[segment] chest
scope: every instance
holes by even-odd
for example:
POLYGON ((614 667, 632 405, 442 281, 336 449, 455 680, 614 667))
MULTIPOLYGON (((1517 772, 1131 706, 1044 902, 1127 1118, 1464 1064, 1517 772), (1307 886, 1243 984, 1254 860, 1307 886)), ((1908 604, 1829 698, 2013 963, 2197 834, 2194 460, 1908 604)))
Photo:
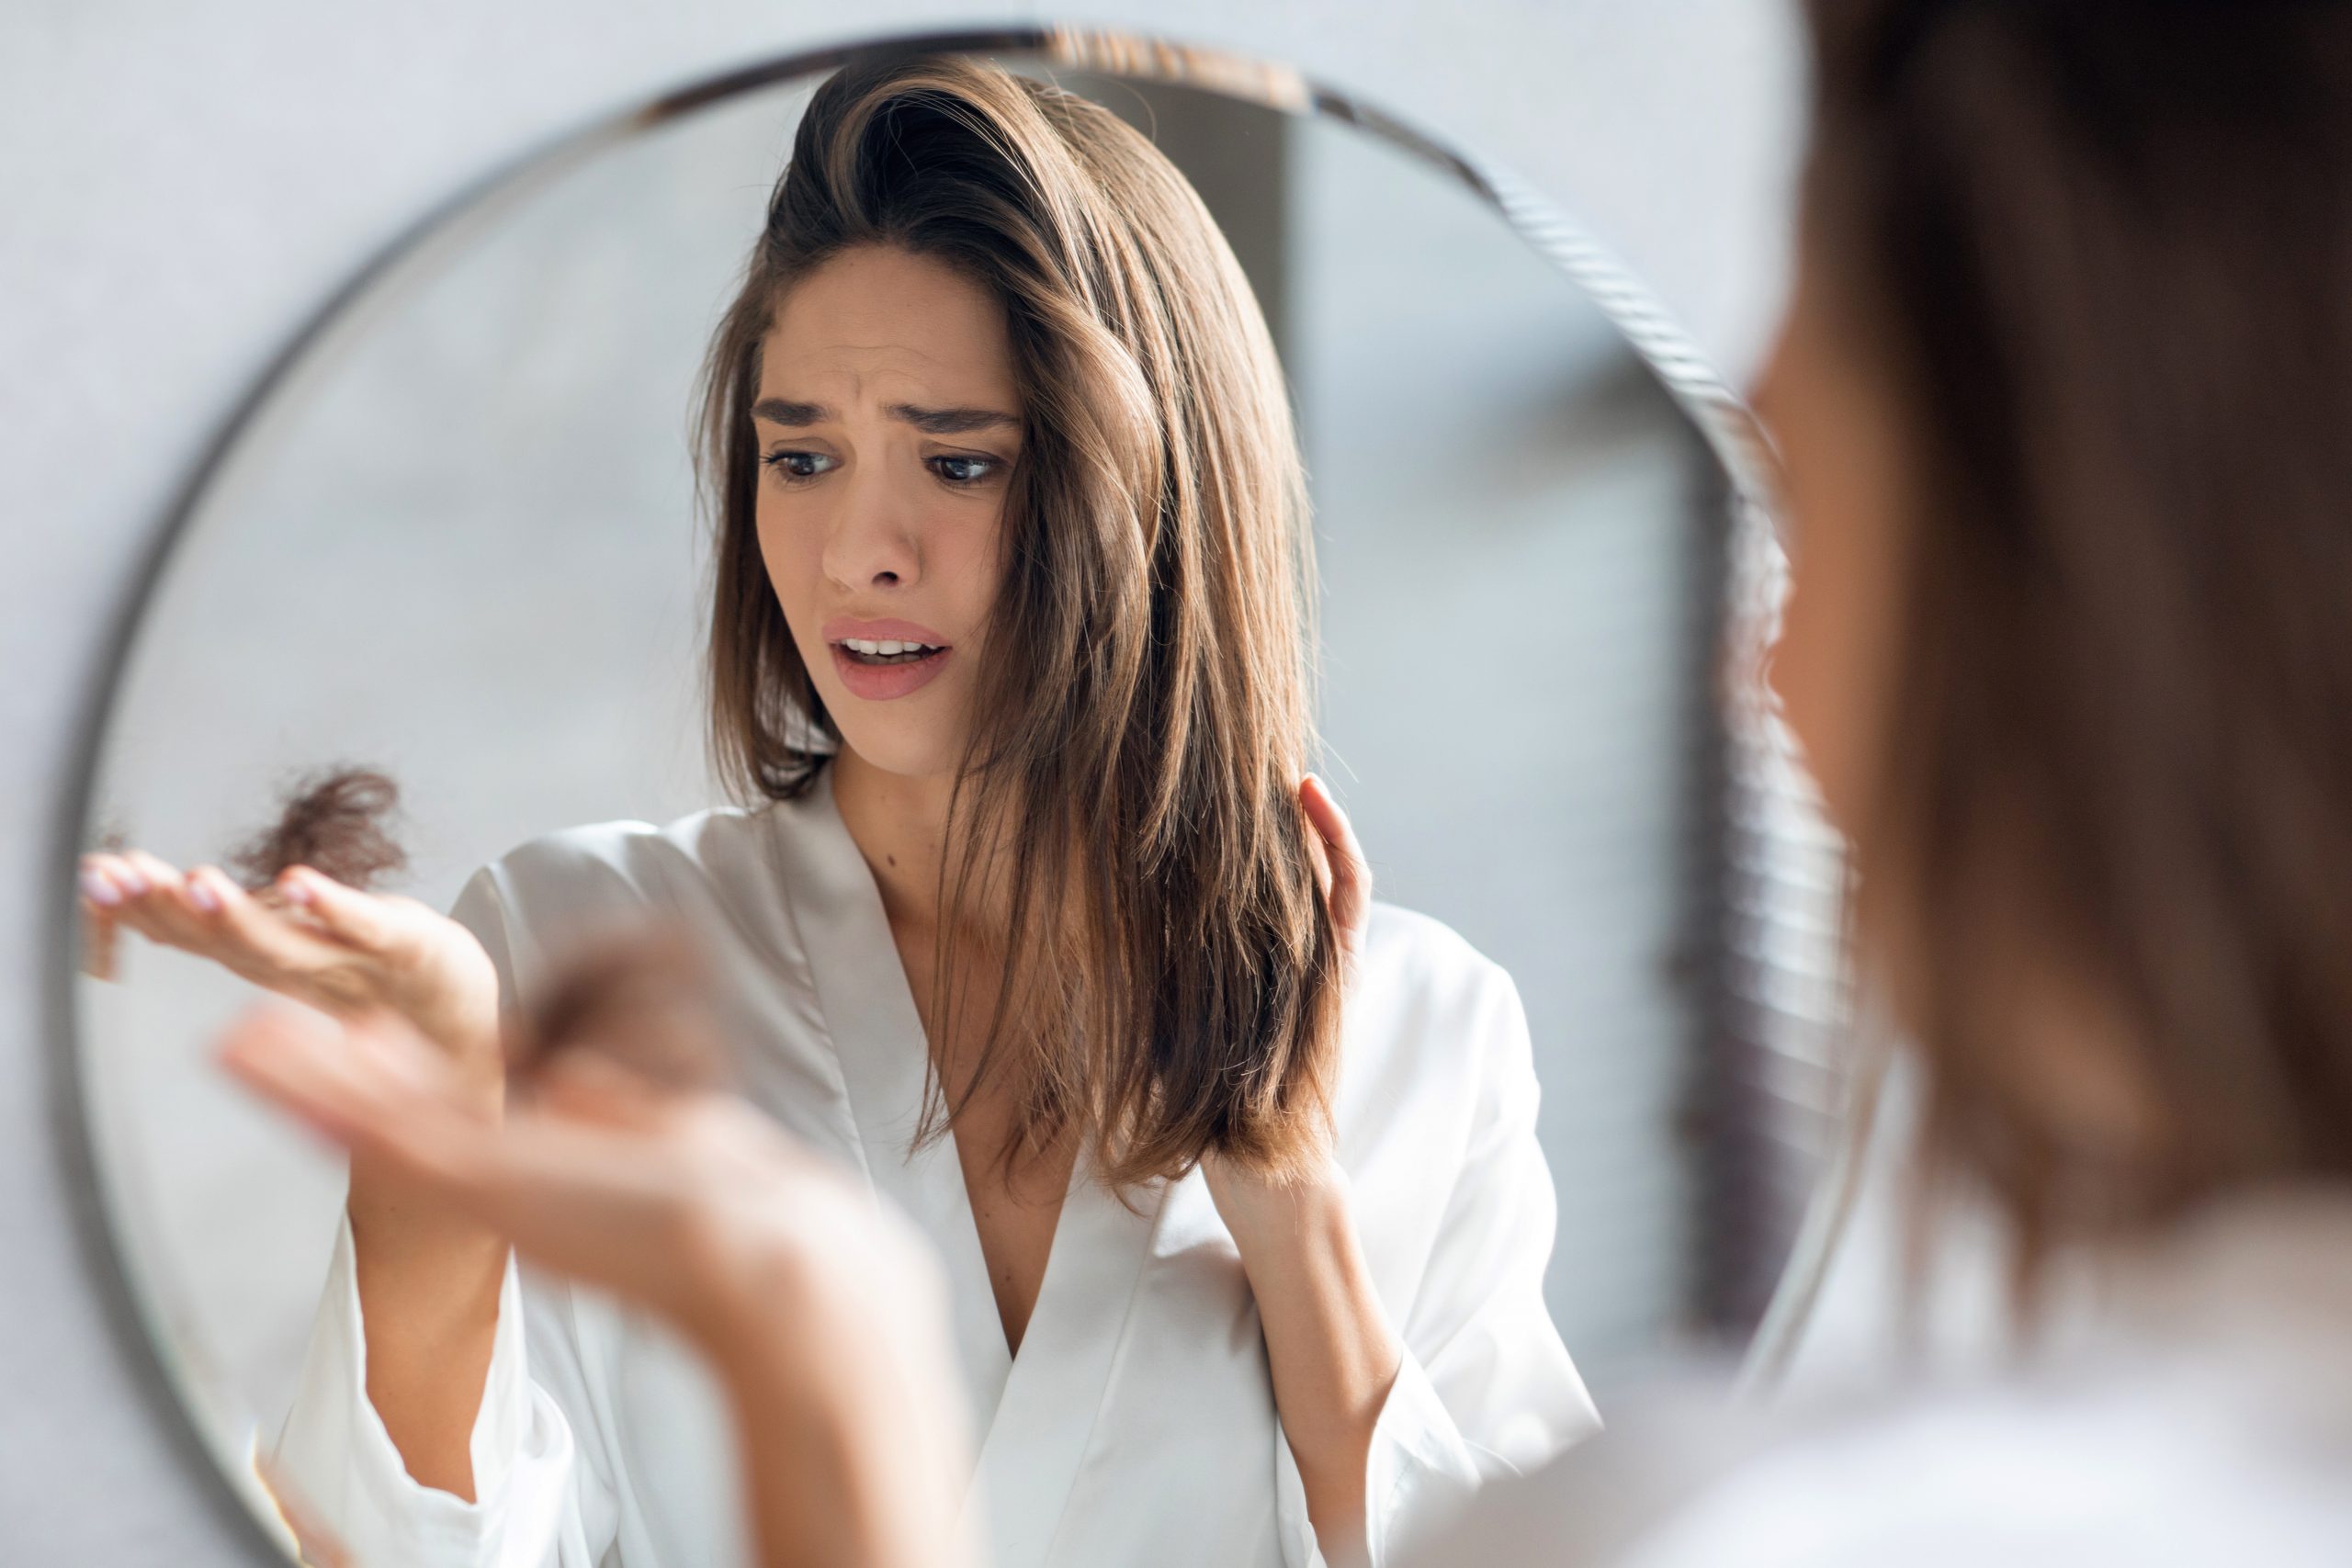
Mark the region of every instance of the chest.
MULTIPOLYGON (((1278 1517, 1278 1428, 1254 1308, 1205 1191, 1195 1181, 1170 1189, 1165 1206, 1136 1215, 1081 1183, 1069 1208, 1071 1247, 1039 1303, 1028 1349, 997 1371, 994 1392, 974 1398, 977 1467, 971 1501, 992 1562, 1009 1568, 1282 1568, 1306 1560, 1285 1551, 1278 1517)), ((623 1481, 617 1503, 618 1562, 749 1564, 725 1403, 690 1353, 626 1314, 567 1303, 560 1321, 585 1344, 533 1347, 550 1364, 578 1357, 592 1369, 583 1386, 556 1391, 578 1429, 614 1444, 608 1464, 623 1481)), ((933 1236, 949 1257, 961 1253, 952 1234, 933 1236)))
POLYGON ((1076 1139, 1068 1134, 1040 1148, 1023 1128, 1019 1101, 1001 1075, 975 1082, 1003 987, 1002 968, 981 958, 961 959, 952 1006, 943 1006, 936 944, 928 928, 893 920, 892 935, 916 1010, 924 1020, 928 1055, 951 1110, 949 1130, 998 1318, 1009 1353, 1018 1354, 1043 1286, 1072 1175, 1076 1139))
POLYGON ((953 1122, 954 1143, 970 1204, 971 1217, 1009 1351, 1018 1355, 1037 1303, 1067 1197, 1072 1167, 1069 1144, 1036 1153, 1021 1147, 1012 1104, 1003 1095, 982 1094, 967 1102, 953 1122))

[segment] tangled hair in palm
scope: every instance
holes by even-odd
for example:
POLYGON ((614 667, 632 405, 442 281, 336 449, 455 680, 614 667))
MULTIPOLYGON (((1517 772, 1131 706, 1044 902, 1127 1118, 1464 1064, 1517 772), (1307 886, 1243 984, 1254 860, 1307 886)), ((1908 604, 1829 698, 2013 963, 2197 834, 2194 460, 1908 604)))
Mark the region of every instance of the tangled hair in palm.
POLYGON ((406 867, 409 856, 390 832, 388 824, 399 807, 400 791, 395 782, 382 771, 346 764, 318 770, 301 776, 286 791, 278 820, 251 837, 226 858, 230 867, 246 888, 259 892, 291 866, 305 865, 351 887, 368 889, 406 867))
POLYGON ((718 330, 706 368, 704 478, 718 534, 709 664, 713 748, 722 774, 744 797, 786 798, 806 789, 828 760, 809 728, 838 740, 767 577, 757 533, 758 446, 751 413, 778 302, 808 273, 857 248, 891 247, 943 262, 974 281, 1003 308, 1025 428, 1004 507, 1004 579, 985 637, 989 652, 952 809, 931 1032, 963 1034, 967 991, 991 990, 976 1073, 933 1100, 927 1136, 985 1081, 1007 1089, 1020 1110, 1008 1159, 1080 1131, 1097 1171, 1116 1188, 1182 1173, 1210 1150, 1261 1172, 1297 1168, 1320 1147, 1337 1050, 1340 962, 1296 792, 1311 748, 1312 568, 1303 468, 1272 337, 1240 266, 1195 192, 1148 140, 1096 103, 967 58, 895 56, 862 60, 826 82, 806 110, 740 294, 718 330), (978 930, 1009 971, 1001 987, 978 985, 978 930))

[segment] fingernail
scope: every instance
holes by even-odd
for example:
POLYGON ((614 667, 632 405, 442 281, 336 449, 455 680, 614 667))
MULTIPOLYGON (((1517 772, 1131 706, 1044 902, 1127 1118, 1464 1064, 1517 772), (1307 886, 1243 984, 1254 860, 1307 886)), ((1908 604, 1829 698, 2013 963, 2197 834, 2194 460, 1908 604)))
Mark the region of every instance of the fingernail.
POLYGON ((121 902, 123 895, 105 873, 95 868, 83 870, 79 878, 84 894, 94 902, 104 907, 114 907, 121 902))
POLYGON ((220 895, 210 884, 209 878, 200 874, 191 874, 186 881, 187 897, 192 905, 205 912, 216 912, 223 907, 220 895))
POLYGON ((313 902, 314 893, 307 879, 295 871, 289 870, 280 874, 277 886, 277 892, 288 904, 308 905, 313 902))
POLYGON ((129 896, 141 895, 150 890, 151 885, 147 877, 133 866, 126 863, 119 869, 112 871, 110 874, 129 896))

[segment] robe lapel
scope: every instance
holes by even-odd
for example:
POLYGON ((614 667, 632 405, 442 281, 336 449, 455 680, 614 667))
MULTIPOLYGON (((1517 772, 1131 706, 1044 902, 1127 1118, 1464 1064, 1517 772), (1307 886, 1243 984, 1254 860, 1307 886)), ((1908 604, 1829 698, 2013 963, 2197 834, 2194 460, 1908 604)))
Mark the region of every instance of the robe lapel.
POLYGON ((872 874, 837 812, 828 768, 806 795, 773 808, 790 817, 773 837, 780 874, 810 967, 824 1025, 838 1056, 868 1180, 908 1213, 939 1249, 951 1286, 956 1342, 976 1427, 985 1432, 1005 1390, 1011 1360, 954 1144, 946 1137, 914 1150, 928 1069, 928 1045, 872 874))
POLYGON ((1081 1158, 1060 1214, 1035 1308, 981 1449, 976 1498, 985 1500, 987 1517, 978 1523, 989 1540, 994 1568, 1036 1568, 1047 1561, 1073 1485, 1094 1438, 1098 1419, 1112 1399, 1117 1367, 1159 1215, 1164 1185, 1158 1182, 1128 1196, 1133 1209, 1102 1189, 1081 1158))
POLYGON ((1063 1206, 1019 1358, 1008 1347, 952 1135, 910 1152, 927 1077, 927 1043, 872 874, 839 816, 828 770, 805 796, 775 808, 794 815, 775 836, 780 873, 809 963, 826 1032, 834 1043, 869 1180, 911 1214, 939 1248, 950 1280, 956 1337, 980 1446, 978 1480, 966 1506, 981 1510, 995 1568, 1036 1568, 1045 1562, 1114 1380, 1119 1354, 1157 1226, 1163 1188, 1156 1183, 1130 1196, 1133 1209, 1102 1189, 1081 1158, 1063 1206))

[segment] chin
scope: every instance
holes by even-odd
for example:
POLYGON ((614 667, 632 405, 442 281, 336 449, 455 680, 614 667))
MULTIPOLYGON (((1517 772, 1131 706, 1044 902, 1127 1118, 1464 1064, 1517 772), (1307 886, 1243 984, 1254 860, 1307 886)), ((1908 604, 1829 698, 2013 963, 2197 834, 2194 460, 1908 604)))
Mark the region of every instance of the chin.
POLYGON ((833 714, 845 749, 855 753, 863 762, 881 772, 908 778, 929 778, 953 774, 960 760, 959 749, 949 744, 930 727, 887 723, 843 724, 838 710, 833 714))

